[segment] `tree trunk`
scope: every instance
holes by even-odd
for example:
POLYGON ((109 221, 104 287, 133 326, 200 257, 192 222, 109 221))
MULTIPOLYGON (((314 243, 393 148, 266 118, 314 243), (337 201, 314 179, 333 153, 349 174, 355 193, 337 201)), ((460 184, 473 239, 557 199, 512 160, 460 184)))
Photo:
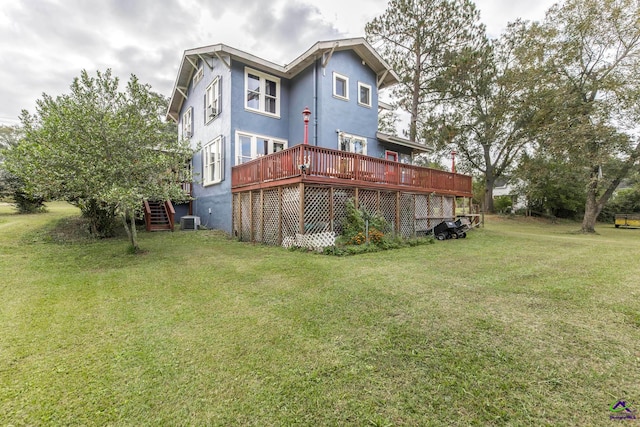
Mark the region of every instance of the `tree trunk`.
POLYGON ((139 246, 137 240, 137 232, 135 222, 135 211, 125 211, 121 216, 126 233, 131 244, 131 249, 133 253, 137 253, 139 250, 139 246))
POLYGON ((412 80, 413 86, 411 113, 410 121, 409 138, 411 142, 416 142, 417 138, 417 131, 418 109, 420 97, 420 78, 421 74, 420 69, 420 60, 421 54, 418 48, 415 53, 416 57, 416 65, 414 71, 413 82, 412 80))
POLYGON ((490 145, 483 144, 484 157, 485 163, 485 196, 484 198, 485 212, 494 213, 494 205, 493 192, 496 178, 495 174, 495 170, 492 162, 490 150, 490 145))
POLYGON ((130 214, 131 228, 131 243, 136 253, 140 250, 139 245, 137 239, 137 232, 135 219, 136 219, 135 211, 131 210, 130 214))
POLYGON ((590 183, 587 190, 587 198, 585 206, 585 211, 582 224, 581 231, 585 233, 595 233, 595 228, 596 220, 600 212, 600 209, 598 209, 598 204, 596 200, 597 196, 596 192, 597 188, 597 181, 595 181, 595 185, 590 183))
POLYGON ((494 205, 493 192, 495 183, 495 179, 492 174, 490 175, 488 171, 485 176, 485 187, 484 204, 484 208, 485 212, 490 213, 494 213, 494 205))

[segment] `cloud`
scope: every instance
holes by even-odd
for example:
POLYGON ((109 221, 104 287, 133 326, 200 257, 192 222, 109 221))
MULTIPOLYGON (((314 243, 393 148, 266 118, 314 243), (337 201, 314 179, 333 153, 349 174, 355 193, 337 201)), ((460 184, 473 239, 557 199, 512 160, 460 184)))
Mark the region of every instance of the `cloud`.
POLYGON ((317 41, 344 37, 344 34, 324 19, 318 8, 313 5, 300 3, 291 3, 287 2, 279 10, 267 9, 263 7, 256 7, 249 16, 249 21, 256 24, 251 26, 250 33, 255 40, 252 51, 259 51, 261 45, 266 41, 268 45, 279 46, 273 52, 281 63, 292 60, 307 49, 317 41))
MULTIPOLYGON (((90 72, 112 68, 115 75, 126 81, 134 73, 142 82, 151 84, 155 91, 170 95, 182 54, 187 49, 219 43, 224 43, 280 64, 290 62, 318 41, 336 38, 362 36, 366 22, 385 11, 387 0, 328 0, 315 4, 297 0, 150 0, 13 0, 4 2, 0 11, 0 54, 0 122, 17 117, 23 108, 33 111, 36 99, 44 92, 52 96, 68 92, 70 83, 84 69, 90 72)), ((533 13, 538 20, 553 0, 543 0, 534 5, 528 0, 477 0, 484 20, 490 22, 489 29, 498 28, 518 16, 530 17, 533 13)))

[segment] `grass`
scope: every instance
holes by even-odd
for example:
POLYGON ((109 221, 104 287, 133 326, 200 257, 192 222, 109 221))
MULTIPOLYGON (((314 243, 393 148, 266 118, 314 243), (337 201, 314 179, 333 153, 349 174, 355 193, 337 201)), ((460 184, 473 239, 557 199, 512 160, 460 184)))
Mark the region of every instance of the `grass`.
POLYGON ((55 224, 69 225, 75 210, 64 204, 50 204, 47 214, 19 216, 0 205, 0 425, 421 425, 607 425, 610 403, 623 398, 633 409, 640 409, 640 324, 639 279, 640 230, 614 229, 612 225, 600 225, 597 235, 575 234, 578 224, 489 218, 486 228, 471 232, 467 239, 343 258, 317 255, 231 241, 214 232, 140 233, 144 255, 127 255, 125 240, 93 241, 80 238, 74 243, 60 244, 55 224))

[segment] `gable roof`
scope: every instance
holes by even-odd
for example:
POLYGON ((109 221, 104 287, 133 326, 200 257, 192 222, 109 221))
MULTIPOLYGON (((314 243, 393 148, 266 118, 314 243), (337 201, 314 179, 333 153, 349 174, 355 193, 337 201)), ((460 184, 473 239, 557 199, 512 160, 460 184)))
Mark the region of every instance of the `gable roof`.
POLYGON ((318 58, 322 58, 324 64, 326 65, 335 51, 353 50, 376 74, 378 88, 381 89, 399 83, 399 77, 384 60, 364 38, 351 38, 318 42, 292 62, 283 66, 223 44, 218 44, 186 50, 183 55, 167 112, 167 118, 178 121, 178 115, 186 96, 187 90, 198 60, 201 59, 206 62, 214 58, 221 59, 227 66, 231 66, 224 57, 239 60, 247 65, 283 78, 291 79, 304 70, 318 58))

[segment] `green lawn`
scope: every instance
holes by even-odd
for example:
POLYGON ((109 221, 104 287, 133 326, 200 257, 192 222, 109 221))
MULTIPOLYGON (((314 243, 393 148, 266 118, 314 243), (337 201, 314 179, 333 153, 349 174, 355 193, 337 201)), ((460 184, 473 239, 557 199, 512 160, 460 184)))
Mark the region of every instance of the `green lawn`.
POLYGON ((78 212, 64 204, 50 204, 48 214, 20 216, 0 205, 0 425, 312 425, 611 425, 609 405, 621 399, 640 412, 640 230, 614 229, 612 225, 600 225, 598 235, 575 234, 578 224, 554 225, 536 221, 489 218, 486 228, 471 232, 466 239, 386 252, 339 258, 235 242, 213 232, 140 233, 143 255, 128 255, 126 240, 63 244, 47 234, 57 220, 78 212))

